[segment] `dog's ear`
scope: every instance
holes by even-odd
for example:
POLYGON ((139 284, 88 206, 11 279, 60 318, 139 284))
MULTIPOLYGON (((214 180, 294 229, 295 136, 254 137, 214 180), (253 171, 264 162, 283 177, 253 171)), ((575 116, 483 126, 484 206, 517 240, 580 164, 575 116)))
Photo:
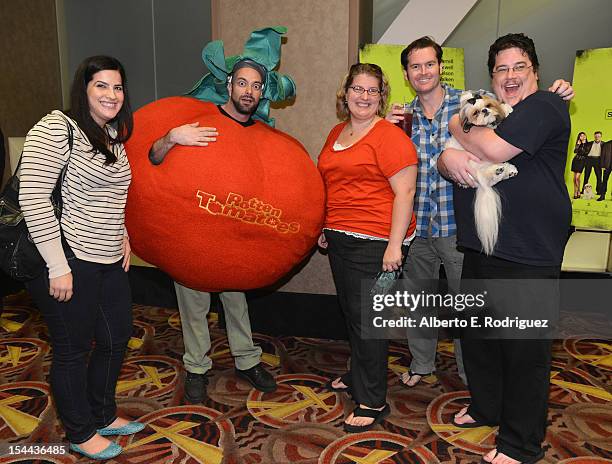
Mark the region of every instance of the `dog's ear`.
POLYGON ((474 93, 470 91, 463 91, 460 98, 460 106, 464 106, 468 100, 474 98, 474 93))
POLYGON ((468 118, 468 112, 471 108, 470 106, 466 105, 462 105, 460 108, 459 112, 459 116, 462 126, 467 122, 468 118))
POLYGON ((513 111, 513 107, 511 105, 504 103, 502 103, 501 106, 503 110, 505 113, 505 117, 506 117, 513 111))

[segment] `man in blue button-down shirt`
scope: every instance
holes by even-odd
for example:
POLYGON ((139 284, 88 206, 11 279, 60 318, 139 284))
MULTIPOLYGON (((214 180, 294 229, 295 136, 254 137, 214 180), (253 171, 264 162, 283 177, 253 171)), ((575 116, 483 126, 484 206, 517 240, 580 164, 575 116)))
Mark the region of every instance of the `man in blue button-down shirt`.
MULTIPOLYGON (((461 91, 440 82, 442 70, 442 49, 431 37, 423 37, 411 43, 400 55, 405 76, 417 94, 410 106, 413 110, 412 140, 416 146, 419 160, 414 209, 417 220, 416 236, 410 248, 404 269, 405 277, 410 279, 437 280, 439 276, 440 266, 444 265, 449 291, 458 293, 463 257, 456 247, 456 228, 453 205, 453 185, 440 175, 436 167, 437 160, 449 138, 448 123, 451 117, 458 112, 461 91)), ((410 338, 408 342, 413 358, 409 371, 402 376, 402 381, 409 387, 415 386, 422 378, 435 370, 437 338, 410 338)), ((460 351, 460 345, 456 341, 455 348, 459 374, 466 381, 460 351)), ((395 104, 389 118, 393 123, 402 117, 403 109, 395 104)))

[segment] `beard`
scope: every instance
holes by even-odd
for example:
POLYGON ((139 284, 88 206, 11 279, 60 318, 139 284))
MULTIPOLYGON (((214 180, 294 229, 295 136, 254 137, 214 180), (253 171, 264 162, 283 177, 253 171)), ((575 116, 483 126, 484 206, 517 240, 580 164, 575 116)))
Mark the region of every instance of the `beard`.
POLYGON ((254 99, 256 98, 243 96, 241 98, 237 98, 232 94, 231 100, 237 112, 244 115, 250 115, 254 113, 257 107, 258 102, 254 99))

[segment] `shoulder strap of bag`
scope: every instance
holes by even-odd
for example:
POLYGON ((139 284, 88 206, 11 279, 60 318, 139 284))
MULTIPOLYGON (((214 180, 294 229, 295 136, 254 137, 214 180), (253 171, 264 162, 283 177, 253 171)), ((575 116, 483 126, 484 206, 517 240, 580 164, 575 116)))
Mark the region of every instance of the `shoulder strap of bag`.
MULTIPOLYGON (((74 142, 74 130, 71 124, 66 117, 62 114, 62 118, 65 120, 67 127, 68 140, 69 154, 67 161, 62 170, 58 179, 57 185, 61 186, 62 183, 65 176, 66 171, 67 167, 71 154, 74 142)), ((19 171, 19 167, 20 167, 23 155, 23 149, 18 162, 18 163, 15 169, 15 176, 19 171)))
MULTIPOLYGON (((60 219, 62 214, 63 206, 61 191, 62 186, 66 175, 67 169, 70 159, 74 142, 74 131, 72 125, 68 119, 62 114, 62 117, 65 121, 67 126, 68 144, 69 149, 68 158, 65 163, 59 176, 54 189, 52 193, 52 199, 55 203, 54 207, 58 210, 58 219, 60 219)), ((60 229, 61 231, 61 224, 60 229)), ((62 234, 63 237, 63 231, 62 234)))

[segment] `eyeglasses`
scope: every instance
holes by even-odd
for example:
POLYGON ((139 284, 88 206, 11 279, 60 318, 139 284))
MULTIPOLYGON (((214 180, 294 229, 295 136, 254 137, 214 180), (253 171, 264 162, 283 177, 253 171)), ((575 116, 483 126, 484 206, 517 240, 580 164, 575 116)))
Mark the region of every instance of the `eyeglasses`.
POLYGON ((372 87, 367 89, 360 86, 349 86, 348 88, 352 89, 356 94, 360 95, 367 91, 368 94, 372 96, 377 96, 381 94, 382 90, 376 87, 372 87))
POLYGON ((524 63, 520 63, 511 67, 505 66, 501 66, 492 71, 492 74, 507 74, 511 68, 513 70, 515 74, 522 74, 526 72, 528 68, 534 67, 532 66, 534 65, 529 65, 529 66, 524 63))

